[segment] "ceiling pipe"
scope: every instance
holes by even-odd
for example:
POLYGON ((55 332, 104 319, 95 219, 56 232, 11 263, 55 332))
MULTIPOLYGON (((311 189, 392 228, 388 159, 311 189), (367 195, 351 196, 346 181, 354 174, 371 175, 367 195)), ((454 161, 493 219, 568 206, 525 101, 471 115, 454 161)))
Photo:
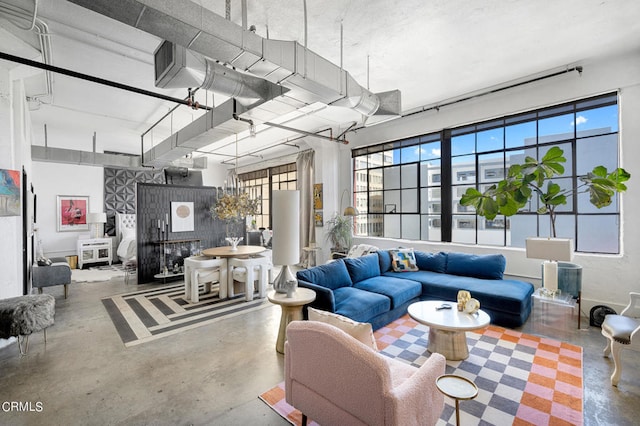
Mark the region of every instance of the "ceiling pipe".
MULTIPOLYGON (((0 59, 6 60, 50 71, 72 77, 116 88, 123 90, 148 96, 167 101, 189 106, 192 105, 186 100, 176 98, 153 92, 119 83, 82 73, 43 63, 23 58, 0 51, 0 59)), ((200 108, 210 110, 211 107, 204 105, 200 105, 200 108)))

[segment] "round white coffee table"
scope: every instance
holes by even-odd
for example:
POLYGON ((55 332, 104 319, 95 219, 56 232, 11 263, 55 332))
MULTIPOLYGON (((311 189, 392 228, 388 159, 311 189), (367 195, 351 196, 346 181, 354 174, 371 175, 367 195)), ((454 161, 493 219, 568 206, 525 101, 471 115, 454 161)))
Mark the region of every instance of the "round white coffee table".
POLYGON ((473 314, 457 311, 457 302, 437 301, 422 301, 411 304, 408 308, 408 313, 412 319, 422 324, 429 326, 428 350, 433 353, 441 353, 447 360, 465 360, 469 355, 465 332, 484 328, 490 324, 490 318, 488 314, 481 310, 473 314), (447 305, 450 305, 450 309, 437 309, 447 305))

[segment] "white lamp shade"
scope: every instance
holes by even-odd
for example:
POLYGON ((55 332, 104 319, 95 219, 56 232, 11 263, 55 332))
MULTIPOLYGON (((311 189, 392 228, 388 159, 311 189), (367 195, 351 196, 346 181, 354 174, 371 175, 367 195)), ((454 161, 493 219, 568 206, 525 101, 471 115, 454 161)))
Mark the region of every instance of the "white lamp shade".
POLYGON ((527 258, 552 260, 559 261, 571 261, 573 257, 573 239, 551 238, 526 238, 526 254, 527 258))
POLYGON ((106 213, 102 212, 103 213, 88 213, 86 219, 88 224, 89 223, 105 223, 107 222, 107 218, 106 213))
POLYGON ((274 265, 293 265, 299 263, 300 253, 300 222, 299 211, 300 195, 299 191, 289 190, 278 190, 273 192, 272 197, 273 212, 272 210, 272 226, 273 230, 272 243, 272 257, 274 265))

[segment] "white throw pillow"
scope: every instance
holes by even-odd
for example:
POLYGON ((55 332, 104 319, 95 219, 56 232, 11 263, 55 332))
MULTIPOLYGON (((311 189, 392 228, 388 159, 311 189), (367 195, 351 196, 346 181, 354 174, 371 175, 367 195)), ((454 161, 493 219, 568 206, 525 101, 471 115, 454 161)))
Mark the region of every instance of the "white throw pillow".
POLYGON ((337 314, 308 307, 308 316, 310 321, 315 321, 327 323, 336 327, 342 330, 353 337, 357 340, 377 351, 378 350, 372 327, 370 323, 363 323, 355 321, 347 317, 337 314))

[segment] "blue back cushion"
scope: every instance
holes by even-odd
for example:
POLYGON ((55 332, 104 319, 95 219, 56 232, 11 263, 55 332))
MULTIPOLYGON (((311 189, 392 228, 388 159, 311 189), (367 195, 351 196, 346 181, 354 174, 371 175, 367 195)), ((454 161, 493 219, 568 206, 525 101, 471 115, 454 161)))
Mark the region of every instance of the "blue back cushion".
POLYGON ((379 257, 379 269, 381 273, 381 274, 386 272, 390 270, 392 267, 392 258, 390 252, 387 250, 379 250, 377 253, 379 257))
POLYGON ((380 276, 380 269, 378 257, 376 253, 371 254, 355 258, 345 258, 344 261, 352 281, 354 283, 360 282, 373 277, 380 276))
POLYGON ((343 259, 338 259, 330 263, 298 271, 296 275, 298 279, 299 279, 334 290, 338 288, 352 286, 352 282, 343 259))
POLYGON ((416 251, 414 252, 416 259, 417 265, 420 270, 433 271, 433 272, 444 273, 446 272, 447 264, 447 254, 443 252, 435 253, 428 253, 420 251, 416 251))
POLYGON ((480 255, 476 255, 464 253, 447 253, 446 272, 450 274, 486 279, 503 279, 503 276, 506 264, 506 260, 504 256, 500 254, 480 255))

